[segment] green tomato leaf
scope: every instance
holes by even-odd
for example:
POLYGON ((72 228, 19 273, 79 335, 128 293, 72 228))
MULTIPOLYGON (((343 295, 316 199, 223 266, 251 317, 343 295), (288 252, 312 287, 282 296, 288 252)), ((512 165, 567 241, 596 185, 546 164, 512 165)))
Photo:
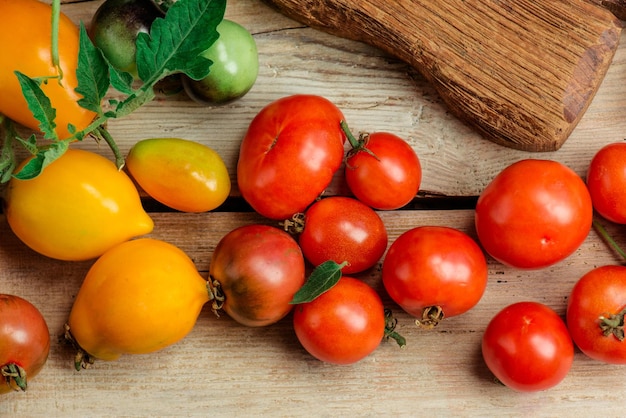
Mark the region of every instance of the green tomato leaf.
POLYGON ((144 81, 147 85, 152 86, 159 80, 170 74, 181 72, 197 80, 205 77, 209 71, 209 60, 199 55, 210 47, 219 36, 216 29, 217 25, 223 20, 227 0, 179 0, 169 8, 165 17, 155 19, 151 27, 150 34, 139 33, 136 42, 136 59, 139 78, 144 81))
POLYGON ((127 72, 121 71, 116 68, 109 63, 108 65, 109 67, 110 80, 111 84, 115 89, 124 94, 129 95, 133 93, 132 85, 134 80, 133 75, 127 72))
POLYGON ((341 269, 349 263, 345 262, 339 264, 333 261, 327 261, 317 266, 305 283, 294 296, 290 304, 297 304, 310 302, 333 287, 338 282, 342 276, 341 269))
POLYGON ((101 51, 93 45, 82 22, 81 21, 79 37, 79 51, 77 68, 76 73, 78 84, 75 91, 83 97, 77 101, 80 106, 99 114, 102 112, 101 102, 110 87, 107 63, 101 51))
POLYGON ((18 71, 15 72, 21 87, 22 93, 27 103, 29 109, 35 118, 39 123, 39 127, 46 139, 58 139, 55 131, 56 125, 54 121, 56 115, 56 111, 51 105, 50 100, 43 91, 40 86, 40 81, 33 79, 18 71))
POLYGON ((35 156, 26 163, 19 172, 14 175, 14 177, 20 180, 28 180, 37 177, 44 169, 48 165, 64 154, 69 147, 69 141, 55 141, 48 147, 40 149, 35 156))

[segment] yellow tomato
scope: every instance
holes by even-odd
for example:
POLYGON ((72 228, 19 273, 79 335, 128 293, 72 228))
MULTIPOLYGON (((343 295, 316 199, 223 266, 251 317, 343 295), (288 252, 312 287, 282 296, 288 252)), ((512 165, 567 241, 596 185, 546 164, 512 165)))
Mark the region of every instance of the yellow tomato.
MULTIPOLYGON (((3 22, 0 28, 0 50, 2 58, 0 62, 0 112, 11 119, 32 129, 37 131, 39 123, 32 115, 23 96, 18 79, 13 72, 17 70, 32 78, 57 76, 57 71, 53 64, 51 49, 52 45, 51 34, 52 9, 50 5, 36 0, 0 0, 0 12, 3 22)), ((79 106, 77 102, 81 97, 75 90, 78 84, 76 74, 79 45, 79 32, 77 26, 65 15, 61 13, 58 33, 59 65, 63 73, 63 81, 50 80, 41 87, 50 99, 52 107, 56 108, 56 133, 62 139, 69 137, 68 124, 72 124, 80 131, 89 125, 95 117, 94 113, 79 106)))
POLYGON ((94 264, 88 272, 74 302, 68 321, 69 332, 74 340, 90 359, 114 360, 123 354, 144 354, 159 350, 178 341, 187 335, 195 324, 202 308, 209 299, 206 280, 200 276, 193 262, 181 249, 164 241, 148 238, 141 238, 123 243, 106 252, 94 264))
POLYGON ((58 159, 48 165, 38 177, 28 180, 10 179, 6 193, 6 218, 13 232, 27 245, 34 250, 49 257, 64 260, 84 260, 97 257, 110 248, 133 237, 149 233, 153 228, 153 221, 143 209, 137 189, 130 178, 123 172, 119 171, 113 162, 102 156, 85 150, 70 149, 58 159))
POLYGON ((185 212, 203 212, 213 210, 222 204, 227 198, 230 192, 231 184, 227 169, 219 154, 210 148, 200 143, 188 140, 176 138, 154 138, 140 141, 133 146, 126 159, 126 166, 130 174, 144 191, 158 201, 171 208, 185 212))

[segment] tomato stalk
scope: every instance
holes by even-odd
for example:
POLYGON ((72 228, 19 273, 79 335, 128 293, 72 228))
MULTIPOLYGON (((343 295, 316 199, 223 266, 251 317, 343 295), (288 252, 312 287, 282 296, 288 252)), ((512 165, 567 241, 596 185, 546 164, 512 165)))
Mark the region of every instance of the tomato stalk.
POLYGON ((624 340, 625 336, 624 327, 624 317, 626 314, 626 308, 625 308, 617 314, 612 314, 607 317, 603 315, 598 318, 600 327, 604 335, 607 336, 612 335, 620 341, 620 342, 624 340))
POLYGON ((209 279, 207 282, 207 288, 209 295, 209 301, 213 301, 212 302, 211 308, 216 317, 220 316, 219 312, 224 305, 225 300, 225 296, 219 281, 209 277, 209 279))
POLYGON ((427 329, 432 329, 437 326, 440 321, 444 319, 445 316, 443 310, 440 306, 432 306, 424 308, 422 312, 422 318, 415 321, 416 325, 422 328, 427 329))
POLYGON ((402 348, 406 346, 406 339, 402 335, 395 331, 397 324, 397 319, 393 315, 392 311, 389 309, 385 309, 385 327, 384 338, 387 339, 391 338, 395 340, 398 345, 402 348))
POLYGON ((76 371, 80 371, 82 369, 86 369, 91 366, 95 362, 95 358, 87 353, 77 342, 73 336, 70 329, 69 325, 65 323, 64 328, 65 331, 63 337, 66 343, 72 346, 76 351, 74 359, 74 366, 76 371))
POLYGON ((60 0, 52 0, 52 21, 51 28, 52 26, 51 41, 51 50, 52 64, 56 69, 59 75, 58 83, 61 83, 63 75, 62 69, 60 65, 59 52, 59 32, 60 10, 61 6, 60 4, 60 0))
POLYGON ((291 219, 287 219, 279 223, 283 226, 284 230, 292 235, 298 235, 303 232, 305 224, 305 213, 295 213, 291 219))
POLYGON ((600 235, 620 256, 626 260, 626 254, 613 238, 610 235, 601 223, 594 218, 592 222, 595 229, 600 235))
POLYGON ((14 363, 11 363, 4 366, 0 369, 0 374, 4 379, 7 385, 14 389, 16 391, 26 391, 27 387, 26 370, 14 363))
POLYGON ((359 139, 356 139, 350 130, 345 120, 342 120, 340 123, 341 128, 345 134, 352 148, 346 155, 346 161, 351 157, 357 153, 363 151, 367 153, 373 157, 377 160, 380 161, 379 157, 369 149, 368 150, 367 146, 369 139, 369 133, 362 133, 359 135, 359 139))

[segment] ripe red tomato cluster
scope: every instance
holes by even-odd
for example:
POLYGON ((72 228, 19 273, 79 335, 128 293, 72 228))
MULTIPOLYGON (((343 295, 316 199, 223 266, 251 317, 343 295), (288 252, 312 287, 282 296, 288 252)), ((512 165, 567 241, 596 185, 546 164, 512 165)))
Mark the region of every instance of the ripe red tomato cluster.
MULTIPOLYGON (((284 222, 286 229, 294 233, 305 260, 315 268, 333 260, 342 274, 360 273, 375 266, 382 258, 388 246, 388 235, 384 224, 376 210, 391 210, 403 207, 416 198, 421 181, 421 166, 417 154, 407 142, 392 133, 361 134, 357 140, 349 130, 341 111, 327 99, 311 95, 296 95, 280 99, 266 106, 253 120, 242 142, 237 171, 239 188, 243 197, 260 215, 284 222), (320 197, 343 163, 345 167, 343 174, 353 196, 320 197), (351 146, 346 153, 346 138, 351 146)), ((487 261, 475 240, 459 230, 443 227, 424 227, 408 231, 392 245, 382 267, 385 289, 398 304, 426 327, 432 327, 443 318, 462 314, 477 304, 484 292, 487 282, 487 261)), ((369 285, 351 277, 343 277, 329 283, 323 283, 315 296, 297 305, 294 314, 294 326, 298 339, 313 356, 327 362, 343 364, 356 362, 372 352, 389 332, 381 299, 369 285)), ((230 247, 240 247, 240 239, 230 247)), ((222 248, 217 246, 218 259, 222 248)))
MULTIPOLYGON (((626 143, 614 143, 601 148, 590 162, 585 181, 563 165, 552 161, 526 160, 514 164, 503 170, 481 194, 476 207, 476 229, 481 243, 487 252, 502 263, 519 268, 537 269, 552 265, 565 259, 575 251, 589 234, 593 221, 593 209, 606 220, 616 223, 626 223, 626 218, 622 203, 626 186, 626 143)), ((547 306, 533 302, 516 303, 506 307, 491 320, 483 336, 482 349, 484 359, 489 368, 502 383, 518 391, 534 391, 547 389, 563 381, 574 360, 574 344, 587 356, 606 363, 626 364, 626 345, 624 341, 624 315, 626 311, 626 267, 608 265, 594 268, 578 280, 568 296, 565 321, 547 306)), ((603 227, 597 223, 600 234, 605 234, 603 227)))
MULTIPOLYGON (((443 319, 466 313, 479 302, 487 287, 487 267, 485 253, 503 264, 519 269, 541 269, 563 261, 577 250, 591 230, 594 207, 609 220, 620 222, 621 197, 626 189, 626 144, 614 145, 600 151, 590 165, 586 182, 564 164, 549 160, 527 159, 514 163, 498 174, 479 196, 475 212, 476 241, 463 232, 444 226, 423 226, 403 232, 386 250, 387 234, 375 210, 390 210, 402 207, 415 197, 422 177, 418 158, 406 142, 389 133, 364 134, 357 140, 351 135, 340 111, 331 103, 316 96, 292 96, 270 104, 255 118, 243 142, 237 173, 242 195, 256 211, 272 219, 284 219, 298 230, 298 241, 305 259, 315 267, 330 259, 340 264, 345 275, 369 269, 382 259, 382 282, 388 295, 422 327, 433 328, 443 319), (345 167, 345 179, 354 197, 319 198, 343 160, 345 167), (352 147, 344 156, 343 147, 346 137, 352 147), (306 105, 309 112, 299 110, 306 105)), ((626 345, 622 345, 626 292, 617 286, 626 275, 619 266, 591 272, 573 289, 567 310, 567 324, 551 307, 528 301, 511 304, 492 318, 483 335, 482 351, 486 364, 501 382, 518 391, 544 390, 558 384, 566 376, 574 359, 574 343, 587 355, 607 362, 626 363, 626 345)), ((354 336, 346 325, 350 321, 335 314, 337 305, 345 305, 353 278, 343 278, 316 297, 299 305, 293 314, 296 333, 303 346, 316 358, 333 363, 354 362, 365 354, 353 352, 348 342, 336 344, 344 334, 354 336)), ((376 325, 375 340, 380 341, 382 330, 376 325)), ((382 318, 380 304, 376 304, 377 318, 382 318)))

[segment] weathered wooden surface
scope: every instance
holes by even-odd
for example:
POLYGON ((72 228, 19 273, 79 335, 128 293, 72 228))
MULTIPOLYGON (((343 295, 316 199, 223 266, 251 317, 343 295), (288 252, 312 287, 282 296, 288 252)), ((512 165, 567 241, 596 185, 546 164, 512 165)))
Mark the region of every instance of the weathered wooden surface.
MULTIPOLYGON (((623 377, 625 369, 594 362, 577 351, 572 371, 558 387, 536 394, 519 394, 494 383, 480 355, 480 337, 490 318, 507 304, 525 299, 546 303, 562 315, 571 286, 584 273, 599 265, 620 262, 593 231, 580 249, 561 264, 541 271, 518 271, 489 260, 489 284, 483 299, 473 310, 456 318, 449 318, 431 332, 422 331, 385 296, 381 286, 379 266, 362 277, 377 288, 399 319, 399 330, 409 341, 404 350, 387 341, 366 360, 348 367, 329 366, 311 358, 299 345, 287 319, 265 329, 241 327, 225 316, 218 318, 205 308, 190 336, 157 354, 125 357, 113 363, 97 362, 92 369, 75 372, 72 366, 72 352, 56 341, 90 262, 70 263, 47 259, 28 250, 10 231, 4 218, 0 218, 0 292, 18 294, 34 302, 46 317, 54 340, 50 359, 27 393, 0 397, 0 416, 50 417, 55 416, 409 416, 421 415, 460 416, 621 416, 626 388, 623 377)), ((251 30, 259 46, 261 70, 257 83, 246 97, 223 108, 200 107, 181 95, 157 100, 125 119, 112 121, 109 127, 124 153, 140 138, 174 136, 205 142, 221 153, 228 165, 234 185, 238 145, 252 117, 269 101, 295 92, 325 95, 341 107, 354 131, 389 130, 406 138, 419 153, 423 166, 423 195, 417 201, 429 203, 432 195, 475 196, 506 165, 526 157, 547 158, 564 162, 583 176, 592 155, 604 144, 626 138, 626 45, 623 41, 595 99, 571 137, 558 152, 536 154, 503 148, 485 139, 450 115, 430 85, 409 67, 377 49, 310 29, 285 17, 256 0, 230 0, 226 14, 251 30)), ((154 236, 181 246, 193 259, 200 271, 206 274, 213 249, 222 235, 242 224, 267 221, 252 213, 226 212, 187 214, 156 211, 154 236)), ((389 242, 409 228, 420 225, 449 225, 474 234, 472 209, 462 210, 408 210, 380 213, 389 231, 389 242)), ((88 21, 102 0, 64 4, 63 9, 74 19, 88 21)), ((87 141, 79 146, 111 156, 106 146, 87 141)), ((338 175, 327 194, 347 193, 338 175)), ((615 235, 622 229, 610 227, 615 235)))
POLYGON ((275 7, 296 20, 346 38, 364 41, 382 49, 410 64, 429 80, 454 114, 466 121, 494 142, 518 149, 534 151, 554 151, 561 147, 586 110, 604 76, 618 44, 622 24, 613 14, 584 0, 520 1, 513 3, 455 0, 436 2, 413 0, 386 1, 382 0, 267 0, 275 7))

